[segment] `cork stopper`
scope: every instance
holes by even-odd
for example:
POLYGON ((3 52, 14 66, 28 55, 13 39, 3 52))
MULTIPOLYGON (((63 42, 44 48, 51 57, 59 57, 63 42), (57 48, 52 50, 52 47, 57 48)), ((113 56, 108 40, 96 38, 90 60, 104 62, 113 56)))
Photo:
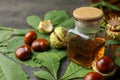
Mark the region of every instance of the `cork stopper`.
POLYGON ((102 10, 101 10, 97 8, 91 7, 82 7, 75 9, 73 12, 73 17, 78 20, 82 20, 85 21, 90 20, 88 21, 93 20, 98 20, 102 18, 103 17, 103 13, 102 10))

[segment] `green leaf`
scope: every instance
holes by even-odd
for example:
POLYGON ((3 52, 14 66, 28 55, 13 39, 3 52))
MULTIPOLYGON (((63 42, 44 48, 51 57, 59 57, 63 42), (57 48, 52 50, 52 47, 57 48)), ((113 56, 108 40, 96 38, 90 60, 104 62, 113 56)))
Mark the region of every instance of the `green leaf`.
POLYGON ((15 30, 15 28, 7 27, 0 26, 0 30, 2 30, 13 31, 15 30))
POLYGON ((75 19, 72 18, 68 19, 58 25, 59 26, 60 26, 64 27, 68 29, 75 26, 74 20, 75 19))
POLYGON ((56 53, 57 55, 58 57, 59 55, 59 60, 63 59, 65 56, 66 58, 67 52, 66 50, 57 49, 53 48, 46 53, 56 53))
POLYGON ((34 75, 41 79, 48 80, 57 80, 48 72, 43 70, 39 70, 41 71, 34 72, 34 75))
POLYGON ((13 37, 9 39, 4 41, 1 43, 0 44, 0 52, 5 53, 6 54, 10 52, 7 47, 9 42, 14 39, 12 39, 13 37))
POLYGON ((114 60, 115 64, 119 66, 120 66, 120 57, 116 57, 114 60))
POLYGON ((119 52, 120 54, 120 47, 118 48, 117 48, 115 52, 119 52))
POLYGON ((0 47, 4 47, 7 46, 7 41, 9 40, 5 41, 1 43, 0 42, 0 47))
POLYGON ((24 43, 23 39, 24 41, 23 37, 19 36, 17 36, 13 38, 8 42, 7 48, 9 52, 13 52, 20 46, 24 44, 24 43))
POLYGON ((92 4, 89 6, 101 8, 103 7, 104 10, 104 6, 105 7, 110 10, 120 11, 120 8, 117 7, 104 1, 99 2, 94 4, 92 4))
POLYGON ((8 30, 0 30, 0 42, 4 41, 10 38, 12 34, 12 31, 8 30))
MULTIPOLYGON (((41 67, 41 63, 37 61, 33 58, 32 58, 28 60, 22 61, 16 58, 14 53, 11 53, 7 55, 12 58, 19 63, 26 65, 24 66, 37 67, 41 67)), ((32 57, 34 57, 33 55, 32 57)))
POLYGON ((26 34, 30 29, 17 29, 13 31, 13 34, 16 35, 22 35, 22 36, 26 34))
POLYGON ((6 48, 8 47, 0 47, 0 52, 5 53, 9 53, 8 49, 6 48))
POLYGON ((11 60, 5 57, 5 56, 0 53, 0 73, 1 77, 0 75, 0 80, 28 80, 28 77, 18 64, 15 63, 11 60))
POLYGON ((108 3, 108 7, 113 10, 120 11, 120 8, 117 7, 113 5, 109 4, 108 3))
POLYGON ((106 2, 105 1, 101 1, 101 5, 107 7, 109 9, 113 10, 120 11, 120 8, 117 7, 106 2))
POLYGON ((97 3, 92 4, 89 6, 94 7, 100 7, 101 6, 101 2, 99 2, 97 3))
POLYGON ((120 47, 119 47, 115 50, 114 55, 118 58, 120 58, 120 47))
POLYGON ((114 44, 120 44, 120 41, 118 40, 106 40, 105 44, 106 46, 114 44))
POLYGON ((9 50, 7 48, 8 42, 12 39, 7 39, 9 40, 6 40, 0 43, 0 52, 5 53, 5 54, 9 53, 9 50))
POLYGON ((51 20, 53 24, 53 25, 57 25, 63 22, 69 18, 67 13, 65 12, 67 11, 61 10, 54 10, 47 12, 44 17, 45 20, 51 20))
POLYGON ((41 62, 42 65, 47 68, 54 77, 56 80, 57 80, 57 73, 59 68, 60 62, 59 63, 60 59, 60 58, 58 54, 54 53, 51 52, 51 53, 44 52, 44 53, 39 54, 37 57, 41 62))
POLYGON ((90 69, 84 68, 72 62, 71 62, 66 71, 64 75, 61 79, 62 80, 71 80, 75 78, 80 78, 84 77, 87 73, 92 71, 92 69, 90 69))
POLYGON ((50 38, 49 40, 50 34, 46 34, 36 31, 38 39, 39 38, 44 38, 48 40, 49 42, 50 38))
POLYGON ((38 26, 41 20, 39 16, 35 15, 31 16, 28 16, 27 18, 27 22, 33 29, 37 29, 38 26))

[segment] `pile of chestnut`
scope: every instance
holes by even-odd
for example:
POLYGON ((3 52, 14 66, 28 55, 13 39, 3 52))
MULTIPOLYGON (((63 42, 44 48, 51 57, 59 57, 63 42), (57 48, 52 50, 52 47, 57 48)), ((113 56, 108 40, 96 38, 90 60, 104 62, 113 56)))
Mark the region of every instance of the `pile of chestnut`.
MULTIPOLYGON (((35 31, 31 30, 30 31, 26 33, 24 37, 24 41, 25 45, 22 45, 16 49, 15 54, 15 55, 18 59, 23 60, 29 59, 32 54, 31 50, 34 50, 36 52, 41 52, 46 51, 50 49, 50 44, 46 39, 42 38, 37 38, 37 35, 35 31)), ((106 80, 105 76, 110 76, 114 75, 116 71, 116 67, 112 58, 108 56, 105 56, 101 58, 96 61, 93 61, 92 66, 93 70, 94 70, 93 72, 89 72, 89 73, 85 75, 84 80, 106 80)))
POLYGON ((29 59, 32 54, 31 49, 35 51, 36 52, 40 52, 45 51, 50 49, 50 45, 48 41, 47 40, 43 38, 38 38, 37 40, 37 35, 35 31, 31 30, 30 31, 26 33, 24 37, 24 41, 25 45, 22 45, 16 49, 15 54, 16 57, 21 60, 25 60, 29 59))

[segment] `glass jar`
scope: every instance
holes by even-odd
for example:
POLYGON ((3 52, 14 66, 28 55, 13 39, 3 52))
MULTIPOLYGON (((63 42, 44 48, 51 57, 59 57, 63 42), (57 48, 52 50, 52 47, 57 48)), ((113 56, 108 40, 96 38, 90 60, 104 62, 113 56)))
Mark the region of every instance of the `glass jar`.
POLYGON ((81 7, 79 8, 78 8, 73 11, 73 15, 75 19, 75 27, 69 30, 68 33, 68 37, 69 39, 67 49, 68 52, 67 55, 69 59, 78 64, 85 67, 91 67, 92 61, 101 57, 104 55, 104 45, 105 41, 104 37, 105 37, 103 32, 101 31, 100 26, 101 20, 102 22, 103 13, 102 11, 96 8, 90 7, 81 7))

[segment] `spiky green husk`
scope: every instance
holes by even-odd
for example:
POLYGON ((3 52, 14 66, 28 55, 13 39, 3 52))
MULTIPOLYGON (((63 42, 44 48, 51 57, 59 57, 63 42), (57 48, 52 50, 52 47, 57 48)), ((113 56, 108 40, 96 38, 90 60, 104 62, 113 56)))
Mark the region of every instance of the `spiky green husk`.
POLYGON ((67 33, 67 29, 62 27, 58 27, 56 28, 55 28, 54 32, 51 33, 50 37, 50 41, 53 46, 57 48, 66 48, 67 46, 67 40, 68 42, 67 33))

